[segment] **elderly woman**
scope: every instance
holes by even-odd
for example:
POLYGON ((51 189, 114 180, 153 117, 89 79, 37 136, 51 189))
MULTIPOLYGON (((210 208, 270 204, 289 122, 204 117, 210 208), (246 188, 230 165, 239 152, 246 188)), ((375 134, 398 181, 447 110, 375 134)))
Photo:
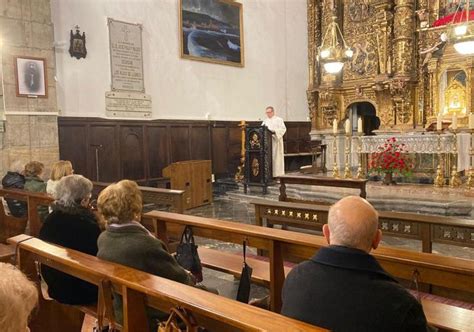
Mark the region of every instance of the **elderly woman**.
POLYGON ((51 171, 50 178, 47 182, 46 188, 46 192, 53 197, 56 198, 56 187, 60 179, 66 176, 71 175, 74 173, 73 167, 71 162, 66 160, 59 160, 53 164, 51 171))
POLYGON ((37 192, 46 192, 46 184, 41 177, 44 171, 44 164, 40 162, 36 161, 31 161, 25 165, 24 171, 25 181, 24 189, 28 191, 37 192))
MULTIPOLYGON (((93 213, 88 207, 92 189, 92 182, 81 175, 68 175, 59 181, 56 188, 57 197, 52 206, 53 210, 47 217, 40 231, 40 239, 95 256, 98 250, 97 245, 97 240, 101 232, 98 221, 93 213)), ((97 302, 97 287, 81 280, 43 265, 42 275, 48 286, 49 296, 62 303, 69 304, 89 304, 97 302)))
MULTIPOLYGON (((25 182, 25 178, 23 174, 24 168, 22 162, 18 160, 11 165, 10 169, 7 173, 2 179, 2 184, 3 188, 8 189, 24 189, 25 182)), ((7 198, 6 201, 11 214, 16 217, 24 217, 27 213, 27 207, 26 202, 7 198)))
POLYGON ((5 332, 23 332, 29 331, 28 326, 28 320, 31 312, 38 302, 38 294, 37 289, 34 283, 28 280, 26 276, 12 265, 4 263, 0 263, 0 331, 5 332))
MULTIPOLYGON (((97 256, 102 259, 117 263, 182 283, 192 285, 193 280, 188 272, 181 267, 165 248, 164 244, 139 223, 142 210, 142 195, 136 183, 128 180, 124 180, 109 186, 100 193, 98 200, 98 209, 108 223, 106 229, 100 236, 98 242, 99 251, 97 256)), ((156 331, 156 319, 165 319, 167 314, 150 309, 148 315, 150 320, 149 325, 152 331, 156 331)), ((122 303, 121 298, 117 296, 114 300, 114 304, 117 320, 122 323, 122 303)))

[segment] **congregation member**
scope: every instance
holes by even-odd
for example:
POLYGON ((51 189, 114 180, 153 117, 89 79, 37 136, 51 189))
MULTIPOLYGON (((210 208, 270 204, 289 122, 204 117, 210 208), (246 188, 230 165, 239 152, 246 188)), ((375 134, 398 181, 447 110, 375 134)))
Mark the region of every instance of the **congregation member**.
POLYGON ((263 121, 262 125, 266 126, 272 133, 272 176, 276 177, 284 175, 285 171, 284 164, 284 142, 283 137, 286 132, 286 127, 284 123, 283 119, 275 115, 275 111, 273 106, 268 106, 265 111, 267 118, 263 121))
MULTIPOLYGON (((80 175, 70 175, 62 178, 56 185, 56 199, 52 206, 52 211, 47 217, 40 231, 40 239, 68 248, 73 249, 91 255, 96 255, 98 250, 97 241, 101 232, 98 221, 95 215, 89 208, 89 203, 93 186, 91 181, 80 175)), ((48 286, 48 293, 50 297, 64 304, 89 304, 97 302, 97 287, 93 285, 69 275, 46 266, 42 266, 41 271, 43 277, 48 286)))
MULTIPOLYGON (((2 184, 3 188, 8 189, 24 189, 25 182, 25 178, 22 173, 24 169, 23 164, 19 161, 17 161, 12 164, 11 169, 2 179, 2 184)), ((27 212, 27 206, 26 202, 7 198, 6 202, 11 215, 20 218, 26 216, 27 212)))
POLYGON ((336 331, 427 331, 427 322, 420 303, 390 275, 384 270, 370 253, 371 249, 376 249, 380 243, 382 235, 378 227, 378 214, 371 204, 359 197, 349 196, 340 200, 329 209, 328 223, 323 226, 323 233, 329 245, 320 249, 311 260, 301 263, 292 270, 285 281, 282 293, 282 314, 321 327, 336 331))
POLYGON ((28 324, 29 318, 32 311, 36 306, 38 302, 38 292, 35 284, 31 281, 19 270, 13 265, 5 263, 0 263, 0 331, 5 332, 25 332, 29 331, 28 324))
MULTIPOLYGON (((24 190, 32 192, 38 192, 42 193, 46 192, 46 184, 42 178, 44 171, 44 164, 40 162, 36 161, 31 161, 25 165, 23 173, 25 177, 25 181, 24 190)), ((44 221, 49 212, 47 206, 39 206, 37 211, 41 221, 44 221)))
MULTIPOLYGON (((163 242, 152 235, 145 227, 140 224, 142 209, 142 194, 135 182, 128 180, 123 180, 109 186, 101 192, 98 198, 98 210, 107 222, 106 230, 100 236, 98 242, 98 257, 102 259, 134 268, 142 271, 185 284, 193 285, 194 281, 190 273, 181 267, 174 258, 167 251, 163 242)), ((149 326, 152 332, 157 330, 157 320, 163 320, 167 318, 167 314, 148 308, 149 326)), ((123 320, 121 296, 114 296, 114 309, 117 321, 121 324, 123 320)))
POLYGON ((66 160, 59 160, 53 164, 51 171, 50 178, 47 182, 46 187, 46 192, 54 198, 56 198, 56 187, 60 179, 66 176, 71 175, 74 173, 73 167, 71 162, 66 160))

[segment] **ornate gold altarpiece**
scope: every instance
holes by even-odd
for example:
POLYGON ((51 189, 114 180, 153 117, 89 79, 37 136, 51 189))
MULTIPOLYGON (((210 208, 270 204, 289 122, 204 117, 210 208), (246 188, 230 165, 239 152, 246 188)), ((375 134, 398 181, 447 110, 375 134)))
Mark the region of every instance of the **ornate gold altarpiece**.
MULTIPOLYGON (((440 111, 444 120, 450 124, 453 112, 458 114, 458 128, 466 128, 468 124, 468 115, 474 108, 473 91, 474 57, 464 56, 457 53, 452 45, 441 40, 441 34, 447 32, 447 27, 432 27, 433 23, 443 14, 442 9, 454 0, 308 0, 308 41, 309 83, 307 94, 310 116, 312 123, 312 139, 321 140, 328 144, 328 154, 333 154, 331 139, 332 125, 334 118, 340 123, 349 116, 350 105, 360 102, 367 102, 373 105, 380 120, 380 125, 377 135, 392 134, 400 137, 409 132, 420 134, 430 127, 435 127, 436 117, 440 111), (327 74, 317 60, 318 48, 321 44, 322 36, 333 15, 338 16, 338 22, 348 45, 355 51, 351 61, 345 63, 343 72, 335 75, 327 74)), ((340 166, 345 162, 341 153, 344 149, 344 139, 339 136, 338 160, 340 166)), ((427 161, 431 166, 422 168, 432 174, 436 163, 435 157, 427 161)), ((332 167, 332 158, 328 157, 328 170, 332 167)), ((352 159, 356 159, 352 146, 352 159)), ((436 139, 433 135, 432 144, 436 144, 436 139)))
POLYGON ((347 117, 348 107, 355 102, 368 102, 373 105, 381 122, 380 132, 392 132, 396 129, 423 129, 436 121, 436 116, 441 110, 445 119, 450 121, 453 112, 458 112, 458 127, 467 126, 468 120, 467 114, 474 109, 474 100, 470 97, 474 91, 472 80, 474 68, 474 57, 459 55, 450 44, 441 42, 440 35, 446 31, 446 27, 430 27, 439 16, 440 8, 451 0, 308 0, 308 28, 309 84, 307 95, 313 130, 313 134, 330 130, 333 119, 340 121, 347 117), (320 67, 316 59, 322 36, 333 14, 337 15, 338 21, 348 45, 355 51, 351 61, 345 64, 342 74, 335 75, 327 74, 320 67), (458 89, 457 101, 451 100, 453 108, 449 110, 449 103, 445 103, 448 88, 458 89), (462 77, 456 86, 449 86, 457 72, 462 77))

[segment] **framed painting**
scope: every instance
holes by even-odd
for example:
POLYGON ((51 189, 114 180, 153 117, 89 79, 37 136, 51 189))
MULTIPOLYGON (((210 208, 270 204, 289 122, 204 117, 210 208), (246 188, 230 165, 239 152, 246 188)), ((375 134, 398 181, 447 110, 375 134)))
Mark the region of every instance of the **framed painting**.
POLYGON ((244 53, 243 34, 242 11, 242 4, 228 0, 180 0, 180 18, 179 22, 180 26, 180 31, 181 57, 188 59, 242 67, 244 66, 244 53))
POLYGON ((42 58, 24 57, 19 56, 15 58, 15 66, 16 86, 17 96, 36 97, 47 97, 47 86, 46 63, 46 59, 42 58))

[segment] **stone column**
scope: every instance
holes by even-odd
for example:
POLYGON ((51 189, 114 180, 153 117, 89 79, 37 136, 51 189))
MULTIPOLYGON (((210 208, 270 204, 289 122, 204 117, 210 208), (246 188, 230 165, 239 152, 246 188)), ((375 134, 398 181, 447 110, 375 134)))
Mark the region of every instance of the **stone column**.
POLYGON ((4 111, 1 117, 4 121, 4 130, 0 148, 1 167, 0 172, 3 175, 13 162, 18 160, 25 163, 31 160, 37 160, 43 162, 47 168, 46 176, 49 175, 48 169, 52 162, 57 161, 59 157, 57 115, 57 106, 55 76, 55 58, 53 46, 54 38, 53 26, 51 19, 50 0, 20 1, 12 1, 0 0, 0 21, 2 44, 0 52, 1 58, 2 81, 4 94, 1 104, 4 111), (47 98, 38 98, 18 97, 15 72, 16 56, 41 58, 46 60, 47 98))

